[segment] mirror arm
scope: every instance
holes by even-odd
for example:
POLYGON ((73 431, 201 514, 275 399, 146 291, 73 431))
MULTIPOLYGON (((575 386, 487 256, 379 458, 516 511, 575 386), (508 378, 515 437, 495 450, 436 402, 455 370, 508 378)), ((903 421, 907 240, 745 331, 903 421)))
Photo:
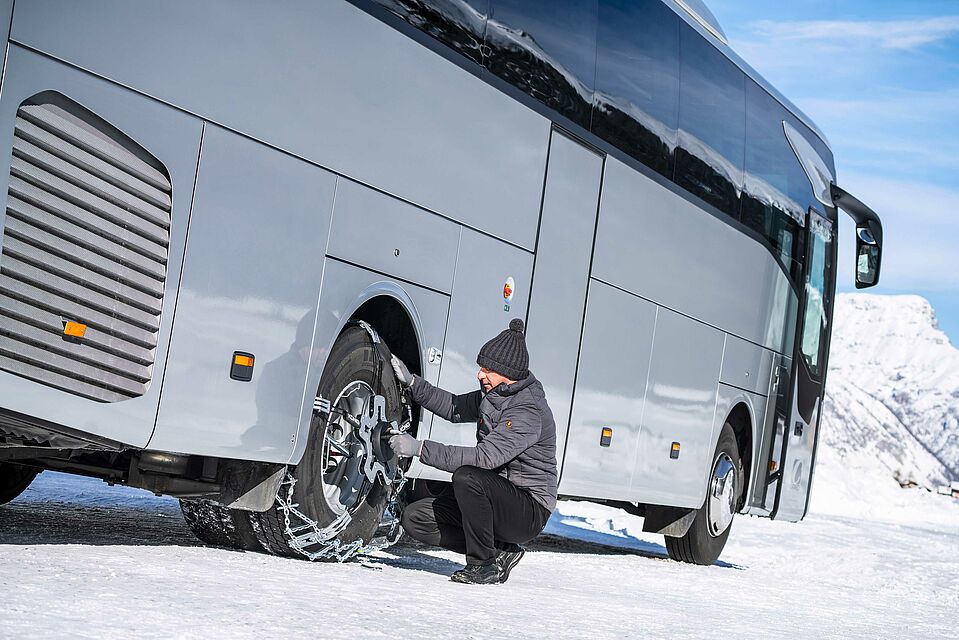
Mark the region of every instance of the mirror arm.
POLYGON ((880 248, 883 242, 881 221, 878 215, 869 207, 857 198, 834 183, 830 187, 832 199, 835 206, 846 212, 856 223, 858 227, 867 227, 880 248))

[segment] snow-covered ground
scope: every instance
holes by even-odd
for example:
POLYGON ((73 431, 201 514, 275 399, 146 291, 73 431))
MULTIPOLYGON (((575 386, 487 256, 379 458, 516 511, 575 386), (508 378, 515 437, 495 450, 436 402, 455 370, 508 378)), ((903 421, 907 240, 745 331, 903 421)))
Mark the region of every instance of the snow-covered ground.
MULTIPOLYGON (((19 499, 0 509, 0 637, 375 638, 613 638, 636 637, 715 638, 954 638, 959 624, 959 501, 916 490, 902 490, 893 514, 873 514, 869 519, 814 514, 798 525, 738 517, 720 565, 703 568, 667 561, 661 537, 641 533, 641 520, 616 510, 586 503, 565 502, 505 585, 484 587, 455 584, 446 579, 462 562, 454 553, 404 543, 359 562, 320 564, 200 546, 182 521, 176 500, 47 471, 19 499)), ((842 504, 823 484, 829 507, 842 504)))

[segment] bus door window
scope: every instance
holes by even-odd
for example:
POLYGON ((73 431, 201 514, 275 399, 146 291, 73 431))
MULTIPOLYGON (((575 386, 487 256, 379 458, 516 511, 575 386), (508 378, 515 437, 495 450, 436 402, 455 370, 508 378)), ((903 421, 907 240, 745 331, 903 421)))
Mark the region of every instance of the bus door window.
POLYGON ((828 299, 828 286, 831 276, 831 268, 832 244, 834 236, 832 222, 817 213, 810 213, 809 231, 810 243, 805 291, 805 305, 802 334, 800 344, 801 355, 811 375, 816 379, 822 379, 823 371, 823 354, 824 338, 829 330, 827 312, 829 308, 828 299))

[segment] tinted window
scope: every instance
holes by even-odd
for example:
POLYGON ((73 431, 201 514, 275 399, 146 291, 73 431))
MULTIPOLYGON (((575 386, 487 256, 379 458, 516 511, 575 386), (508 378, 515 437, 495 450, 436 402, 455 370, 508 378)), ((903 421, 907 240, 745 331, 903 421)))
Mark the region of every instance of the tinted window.
POLYGON ((493 0, 486 36, 488 51, 487 65, 491 71, 549 107, 585 127, 589 126, 592 94, 595 73, 597 0, 493 0))
POLYGON ((681 55, 682 61, 680 98, 679 147, 677 151, 675 179, 677 183, 728 214, 739 216, 739 193, 743 183, 745 120, 745 76, 737 67, 691 28, 684 24, 681 27, 681 55))
POLYGON ((751 80, 747 84, 747 118, 745 164, 745 183, 742 206, 742 218, 744 223, 763 234, 770 242, 796 282, 800 282, 803 251, 802 240, 802 229, 805 224, 806 211, 813 203, 814 198, 811 186, 784 133, 783 120, 800 130, 804 127, 777 101, 751 80))
POLYGON ((829 284, 832 280, 833 232, 833 223, 820 215, 811 215, 809 268, 805 291, 806 296, 803 329, 800 345, 800 350, 811 374, 816 378, 822 380, 823 368, 823 353, 824 339, 829 329, 827 314, 830 307, 829 298, 829 284))
POLYGON ((485 31, 489 5, 489 0, 372 0, 419 29, 473 60, 482 64, 482 45, 485 31))
POLYGON ((679 17, 659 0, 599 0, 599 17, 597 71, 592 129, 598 136, 667 177, 672 177, 672 157, 676 144, 679 113, 679 17))

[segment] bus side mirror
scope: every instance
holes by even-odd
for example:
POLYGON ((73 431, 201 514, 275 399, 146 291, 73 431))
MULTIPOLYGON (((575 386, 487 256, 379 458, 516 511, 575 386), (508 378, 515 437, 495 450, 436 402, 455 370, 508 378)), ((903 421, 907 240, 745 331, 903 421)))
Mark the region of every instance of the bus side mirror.
POLYGON ((872 287, 878 284, 881 261, 881 245, 877 240, 870 221, 867 226, 857 227, 856 289, 862 289, 872 287))
POLYGON ((845 211, 856 223, 857 229, 856 276, 856 288, 860 289, 872 287, 878 284, 881 264, 881 256, 883 240, 883 230, 881 221, 878 215, 861 201, 834 183, 830 187, 833 205, 845 211))

